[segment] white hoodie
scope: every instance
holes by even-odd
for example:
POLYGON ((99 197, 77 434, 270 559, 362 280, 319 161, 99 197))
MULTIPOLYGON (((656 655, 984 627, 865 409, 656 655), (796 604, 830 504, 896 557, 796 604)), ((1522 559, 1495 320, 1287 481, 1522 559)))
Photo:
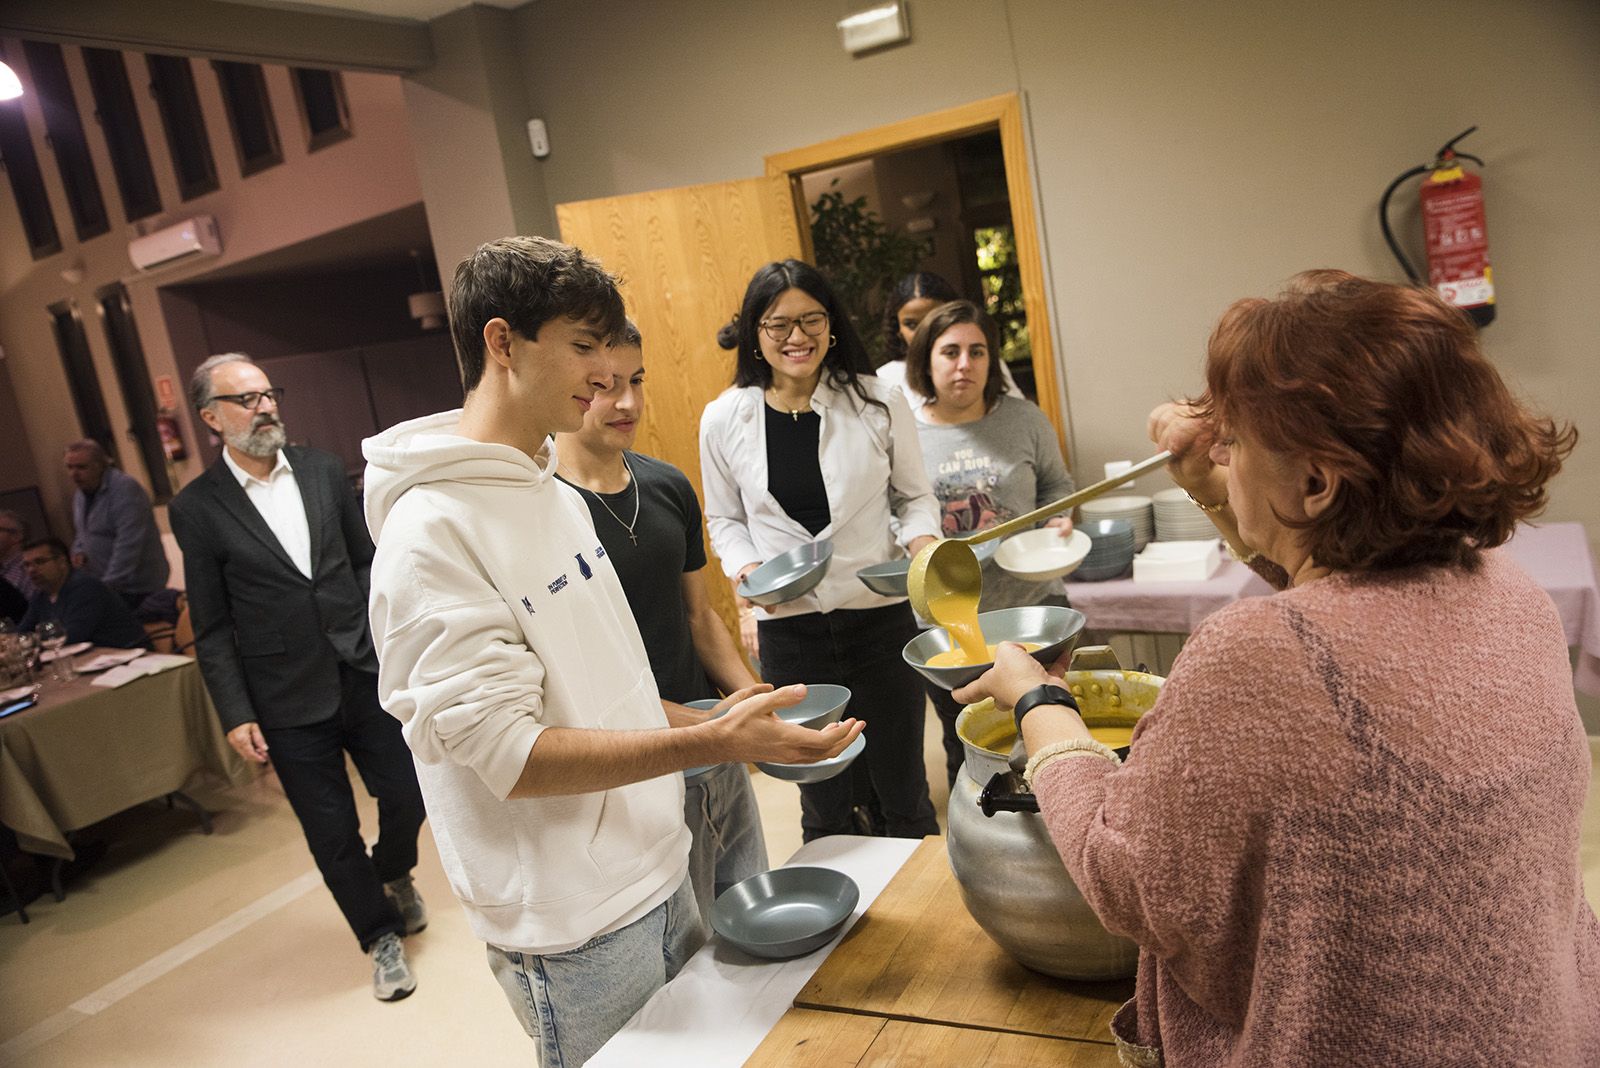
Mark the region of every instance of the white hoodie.
POLYGON ((685 877, 690 835, 683 821, 683 776, 669 775, 602 792, 508 801, 538 736, 549 726, 624 730, 668 727, 642 641, 612 565, 595 535, 589 512, 575 491, 556 480, 554 444, 538 463, 513 447, 474 441, 457 435, 458 410, 404 423, 366 441, 365 515, 377 549, 371 572, 371 625, 380 664, 380 693, 384 707, 403 723, 444 867, 478 937, 502 948, 537 953, 563 952, 639 918, 669 897, 685 877))

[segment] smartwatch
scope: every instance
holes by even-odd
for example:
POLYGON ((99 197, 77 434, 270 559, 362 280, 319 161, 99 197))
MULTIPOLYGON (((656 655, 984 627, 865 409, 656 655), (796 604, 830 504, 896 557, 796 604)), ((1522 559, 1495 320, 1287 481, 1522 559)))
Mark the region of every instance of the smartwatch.
POLYGON ((1019 698, 1014 707, 1014 718, 1019 738, 1021 736, 1022 722, 1026 714, 1038 705, 1062 705, 1078 713, 1079 707, 1070 692, 1062 686, 1051 684, 1042 684, 1028 691, 1019 698))

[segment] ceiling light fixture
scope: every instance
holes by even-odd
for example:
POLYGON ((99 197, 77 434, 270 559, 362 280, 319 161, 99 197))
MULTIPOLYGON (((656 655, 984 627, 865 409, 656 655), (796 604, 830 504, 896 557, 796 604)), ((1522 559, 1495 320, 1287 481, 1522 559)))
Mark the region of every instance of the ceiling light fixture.
POLYGON ((7 101, 19 98, 23 95, 24 89, 18 76, 11 67, 4 62, 0 62, 0 101, 7 101))
POLYGON ((854 55, 910 40, 910 35, 905 2, 892 2, 878 5, 851 15, 836 23, 843 45, 847 52, 854 55))

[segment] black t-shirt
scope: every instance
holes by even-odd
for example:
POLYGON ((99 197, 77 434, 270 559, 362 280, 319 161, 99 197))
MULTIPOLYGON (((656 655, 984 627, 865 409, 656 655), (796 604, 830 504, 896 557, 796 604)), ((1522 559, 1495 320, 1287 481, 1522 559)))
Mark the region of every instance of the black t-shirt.
POLYGON ((717 696, 695 651, 682 592, 682 575, 702 569, 707 562, 702 541, 700 505, 690 482, 676 467, 654 458, 627 451, 626 458, 635 482, 617 494, 600 494, 578 488, 593 518, 598 536, 616 570, 640 632, 661 697, 677 703, 717 696), (626 524, 632 522, 637 545, 630 539, 626 524), (637 499, 638 520, 633 519, 637 499))
POLYGON ((814 411, 792 415, 764 405, 769 491, 786 513, 800 523, 814 537, 829 525, 831 514, 819 461, 820 415, 814 411))

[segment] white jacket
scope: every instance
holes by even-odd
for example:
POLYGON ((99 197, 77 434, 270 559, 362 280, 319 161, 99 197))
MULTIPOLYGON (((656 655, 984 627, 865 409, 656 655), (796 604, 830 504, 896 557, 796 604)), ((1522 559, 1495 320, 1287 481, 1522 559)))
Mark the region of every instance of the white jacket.
POLYGON ((595 536, 589 512, 575 491, 556 480, 553 442, 540 464, 510 446, 476 442, 455 434, 459 410, 404 423, 366 441, 365 515, 378 550, 372 565, 370 610, 383 706, 403 723, 444 867, 478 937, 503 948, 542 953, 562 952, 635 920, 669 897, 685 877, 690 836, 683 821, 683 776, 670 775, 602 792, 507 801, 540 734, 549 726, 627 730, 668 727, 645 651, 614 569, 595 536))
MULTIPOLYGON (((905 547, 921 535, 941 535, 939 507, 924 469, 915 421, 898 389, 871 376, 861 377, 862 386, 886 408, 866 404, 848 388, 836 389, 823 379, 810 402, 820 416, 819 461, 830 508, 830 523, 818 536, 832 541, 833 555, 825 578, 811 593, 765 611, 769 618, 846 609, 876 608, 905 600, 873 593, 854 575, 858 569, 905 556, 905 547)), ((730 579, 749 563, 767 560, 814 539, 802 524, 788 515, 769 492, 763 390, 758 386, 727 389, 707 406, 701 418, 700 435, 706 526, 715 552, 730 579)))

